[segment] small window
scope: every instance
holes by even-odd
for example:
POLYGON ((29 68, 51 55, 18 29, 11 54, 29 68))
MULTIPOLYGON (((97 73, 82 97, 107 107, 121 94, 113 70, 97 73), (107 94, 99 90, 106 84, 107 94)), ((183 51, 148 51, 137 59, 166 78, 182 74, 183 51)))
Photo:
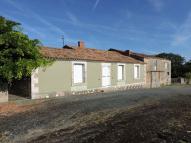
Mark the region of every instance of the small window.
POLYGON ((139 79, 140 77, 140 65, 135 65, 134 68, 134 77, 135 79, 139 79))
POLYGON ((165 69, 168 69, 168 63, 165 63, 165 69))
POLYGON ((157 66, 155 64, 154 66, 154 71, 158 70, 157 69, 157 66))
POLYGON ((85 81, 85 64, 79 63, 74 63, 73 66, 73 80, 74 84, 84 83, 85 81))
POLYGON ((118 65, 118 80, 124 80, 124 72, 125 74, 124 69, 124 65, 118 65))
POLYGON ((154 71, 158 70, 157 69, 157 62, 156 60, 153 64, 154 68, 154 71))

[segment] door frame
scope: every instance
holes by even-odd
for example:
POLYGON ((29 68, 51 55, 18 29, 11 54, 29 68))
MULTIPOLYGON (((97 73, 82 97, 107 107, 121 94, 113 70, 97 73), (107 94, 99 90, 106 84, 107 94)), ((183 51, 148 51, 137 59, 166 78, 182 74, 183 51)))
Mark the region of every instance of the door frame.
POLYGON ((151 71, 151 88, 156 88, 160 87, 160 72, 153 71, 152 73, 151 71))
POLYGON ((101 72, 101 84, 102 88, 106 88, 111 86, 111 67, 111 63, 102 63, 101 67, 102 65, 101 72), (109 85, 105 86, 104 84, 103 86, 103 76, 104 78, 103 73, 103 67, 109 67, 110 75, 110 76, 105 76, 108 77, 109 77, 109 83, 110 81, 109 85))

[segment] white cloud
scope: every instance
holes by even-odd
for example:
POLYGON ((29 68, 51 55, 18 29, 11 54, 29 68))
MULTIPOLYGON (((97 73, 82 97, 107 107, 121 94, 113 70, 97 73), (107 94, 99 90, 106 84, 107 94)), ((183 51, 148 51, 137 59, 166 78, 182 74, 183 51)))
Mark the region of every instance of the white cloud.
MULTIPOLYGON (((24 28, 25 28, 25 33, 30 34, 28 33, 33 33, 39 36, 40 38, 45 40, 49 38, 46 37, 52 38, 51 42, 52 41, 58 41, 59 37, 60 39, 60 43, 62 43, 61 40, 61 35, 64 35, 69 43, 73 43, 77 41, 78 40, 70 36, 63 30, 58 26, 54 24, 42 16, 35 12, 31 10, 26 6, 21 5, 20 3, 16 3, 15 1, 11 0, 3 0, 17 10, 17 14, 18 13, 22 16, 26 18, 29 18, 29 15, 31 20, 35 20, 40 23, 39 24, 38 26, 32 26, 29 24, 20 20, 15 20, 22 23, 24 28), (53 32, 55 36, 56 35, 58 36, 52 37, 51 37, 53 32), (51 33, 50 35, 46 33, 51 33)), ((76 23, 77 25, 78 21, 77 17, 73 14, 69 12, 67 12, 67 16, 70 22, 74 24, 76 23)), ((48 41, 46 41, 46 43, 50 43, 50 40, 48 41)), ((66 22, 68 22, 67 20, 66 22)))
POLYGON ((163 1, 161 0, 148 0, 148 1, 153 7, 157 12, 159 12, 163 9, 164 5, 163 1))
POLYGON ((64 31, 60 28, 57 26, 53 24, 52 23, 41 16, 33 11, 32 11, 25 6, 25 7, 19 4, 12 0, 7 0, 4 2, 6 2, 10 5, 14 7, 16 9, 24 16, 28 17, 30 15, 31 18, 35 19, 43 25, 47 27, 48 27, 48 29, 54 32, 56 32, 60 34, 64 34, 66 35, 64 31))
POLYGON ((78 24, 79 22, 78 18, 76 17, 77 16, 72 13, 68 11, 67 13, 66 11, 66 14, 70 22, 74 24, 78 24))
POLYGON ((94 11, 96 9, 100 2, 100 0, 96 0, 93 6, 92 10, 94 11))
POLYGON ((159 53, 158 51, 150 50, 145 50, 147 49, 143 50, 147 53, 145 54, 155 55, 159 53))
POLYGON ((163 22, 162 22, 158 28, 159 29, 168 29, 169 31, 169 29, 174 31, 178 30, 178 28, 177 24, 174 23, 170 21, 165 21, 163 22))
POLYGON ((191 46, 190 43, 191 45, 191 12, 190 12, 186 20, 185 21, 180 27, 177 31, 177 32, 174 36, 174 38, 172 42, 172 46, 188 45, 191 46))
MULTIPOLYGON (((21 23, 25 29, 24 28, 24 33, 29 34, 30 32, 33 33, 37 34, 39 37, 44 38, 46 37, 45 33, 40 32, 39 28, 37 28, 39 29, 35 28, 29 24, 21 20, 6 13, 0 11, 0 15, 2 15, 11 20, 13 20, 21 23)), ((23 28, 20 29, 23 31, 23 28)))

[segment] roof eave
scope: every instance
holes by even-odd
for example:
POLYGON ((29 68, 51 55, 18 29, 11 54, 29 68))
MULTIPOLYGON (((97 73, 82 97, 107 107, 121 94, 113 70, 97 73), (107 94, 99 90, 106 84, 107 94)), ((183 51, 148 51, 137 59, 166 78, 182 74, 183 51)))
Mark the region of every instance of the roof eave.
POLYGON ((144 62, 138 62, 140 61, 136 62, 132 62, 118 61, 111 61, 97 60, 85 59, 73 58, 69 58, 55 57, 49 57, 45 56, 45 58, 49 58, 57 60, 61 60, 70 61, 72 60, 77 61, 90 61, 101 62, 116 63, 124 63, 139 64, 147 64, 144 62))

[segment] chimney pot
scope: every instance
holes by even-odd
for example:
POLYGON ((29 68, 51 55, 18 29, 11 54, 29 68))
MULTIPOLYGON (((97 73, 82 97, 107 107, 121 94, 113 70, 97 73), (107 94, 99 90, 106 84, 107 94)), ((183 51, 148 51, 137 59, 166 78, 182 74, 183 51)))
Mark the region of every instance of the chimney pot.
POLYGON ((78 43, 78 47, 81 48, 85 48, 85 43, 83 41, 79 41, 78 43))

